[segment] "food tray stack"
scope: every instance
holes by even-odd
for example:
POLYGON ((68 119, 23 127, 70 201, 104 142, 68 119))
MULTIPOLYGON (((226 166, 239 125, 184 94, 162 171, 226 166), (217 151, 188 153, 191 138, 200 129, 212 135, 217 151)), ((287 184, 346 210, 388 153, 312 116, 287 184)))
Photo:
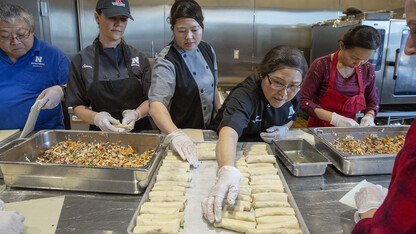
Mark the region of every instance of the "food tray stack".
POLYGON ((388 136, 392 138, 399 135, 406 135, 410 126, 406 125, 407 126, 382 126, 366 127, 346 128, 336 127, 314 128, 308 129, 314 134, 315 140, 315 146, 326 158, 330 159, 335 167, 345 175, 364 175, 387 174, 391 174, 392 172, 394 161, 397 154, 373 154, 359 155, 343 152, 335 148, 332 144, 337 140, 344 139, 347 135, 355 138, 353 139, 364 141, 370 134, 374 134, 381 138, 388 136))
POLYGON ((3 153, 0 159, 0 166, 4 176, 6 186, 17 187, 66 190, 132 194, 138 194, 143 192, 148 184, 158 163, 160 162, 161 144, 164 138, 157 134, 131 133, 122 134, 116 133, 107 133, 91 131, 59 130, 45 130, 37 133, 25 141, 10 149, 3 153), (72 165, 65 164, 41 163, 36 162, 38 157, 57 143, 70 139, 73 141, 92 142, 107 142, 111 144, 118 144, 122 146, 131 146, 136 152, 140 153, 155 148, 156 149, 151 159, 146 166, 135 168, 100 166, 72 165))

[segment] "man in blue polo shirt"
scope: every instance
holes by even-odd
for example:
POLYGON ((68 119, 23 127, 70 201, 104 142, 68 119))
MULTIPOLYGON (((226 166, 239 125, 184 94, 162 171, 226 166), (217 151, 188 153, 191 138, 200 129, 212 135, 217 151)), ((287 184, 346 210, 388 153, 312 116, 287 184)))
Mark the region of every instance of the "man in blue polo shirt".
POLYGON ((39 105, 40 113, 35 126, 35 131, 45 129, 60 129, 64 128, 62 107, 61 102, 64 96, 64 86, 66 82, 70 61, 64 53, 55 47, 37 38, 34 34, 34 23, 33 16, 26 10, 20 6, 12 3, 2 2, 0 5, 0 129, 23 129, 31 108, 36 100, 40 100, 39 105))

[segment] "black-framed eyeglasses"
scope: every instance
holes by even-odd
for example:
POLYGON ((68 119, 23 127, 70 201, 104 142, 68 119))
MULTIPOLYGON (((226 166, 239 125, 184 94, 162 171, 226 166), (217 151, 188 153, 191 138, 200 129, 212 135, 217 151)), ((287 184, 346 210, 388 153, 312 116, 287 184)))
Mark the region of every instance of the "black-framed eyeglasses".
POLYGON ((3 42, 9 42, 15 39, 20 42, 27 39, 30 35, 31 31, 29 30, 28 30, 24 32, 26 33, 20 34, 16 34, 14 35, 10 33, 8 35, 4 34, 5 33, 0 34, 0 41, 3 42))
POLYGON ((269 74, 266 74, 267 78, 271 87, 276 90, 281 91, 285 89, 289 92, 296 92, 301 88, 301 84, 299 85, 290 85, 288 86, 284 85, 277 81, 272 81, 269 76, 269 74))

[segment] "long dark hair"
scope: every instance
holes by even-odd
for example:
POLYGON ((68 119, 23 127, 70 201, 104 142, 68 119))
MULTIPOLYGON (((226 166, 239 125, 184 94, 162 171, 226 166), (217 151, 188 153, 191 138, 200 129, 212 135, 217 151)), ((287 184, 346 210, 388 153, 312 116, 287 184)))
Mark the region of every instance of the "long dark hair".
POLYGON ((381 40, 380 35, 376 29, 370 26, 364 25, 359 25, 351 28, 338 40, 343 42, 346 49, 350 49, 355 47, 359 47, 367 49, 375 50, 380 46, 381 42, 381 40))

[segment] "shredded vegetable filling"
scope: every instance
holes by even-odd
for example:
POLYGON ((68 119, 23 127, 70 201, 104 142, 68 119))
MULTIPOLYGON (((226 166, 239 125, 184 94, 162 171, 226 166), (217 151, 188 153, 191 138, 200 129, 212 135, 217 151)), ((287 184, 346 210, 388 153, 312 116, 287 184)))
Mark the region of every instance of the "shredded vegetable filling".
POLYGON ((356 155, 375 154, 394 154, 398 153, 403 146, 405 138, 405 135, 398 135, 391 139, 387 134, 384 139, 383 137, 379 138, 376 134, 370 134, 364 141, 358 140, 354 140, 354 137, 348 135, 341 140, 336 140, 332 145, 337 149, 344 152, 351 153, 356 155))
POLYGON ((134 168, 145 166, 150 160, 155 150, 155 148, 148 150, 141 154, 136 153, 131 146, 126 147, 113 143, 90 143, 79 141, 73 141, 70 139, 66 141, 61 141, 46 151, 43 155, 38 157, 37 162, 42 163, 71 164, 78 165, 101 166, 123 167, 134 168))

